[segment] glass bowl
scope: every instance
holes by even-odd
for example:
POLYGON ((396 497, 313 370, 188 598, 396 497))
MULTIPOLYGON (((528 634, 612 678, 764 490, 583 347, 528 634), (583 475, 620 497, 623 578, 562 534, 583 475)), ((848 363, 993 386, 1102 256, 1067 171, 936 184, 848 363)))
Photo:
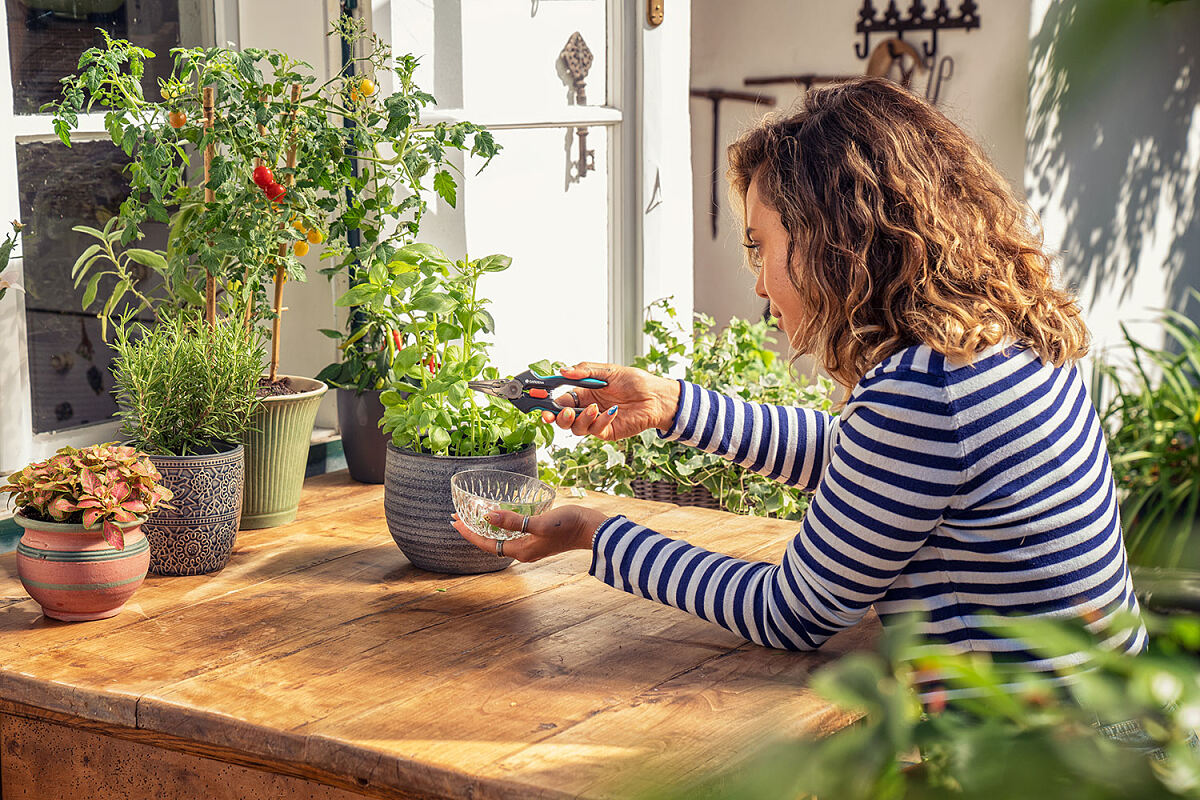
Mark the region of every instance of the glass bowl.
POLYGON ((490 469, 478 469, 459 472, 451 478, 451 492, 454 507, 460 519, 476 534, 491 539, 513 539, 528 535, 494 526, 483 519, 486 514, 497 509, 512 511, 523 516, 534 516, 548 511, 556 495, 553 487, 536 478, 506 471, 490 469))

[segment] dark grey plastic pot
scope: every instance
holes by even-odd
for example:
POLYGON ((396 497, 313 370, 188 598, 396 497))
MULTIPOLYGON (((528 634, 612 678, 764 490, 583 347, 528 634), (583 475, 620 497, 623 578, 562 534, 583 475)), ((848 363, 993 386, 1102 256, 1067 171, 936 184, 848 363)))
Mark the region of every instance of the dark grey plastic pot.
POLYGON ((170 507, 157 510, 141 528, 150 544, 150 571, 156 574, 178 576, 207 574, 225 567, 233 550, 241 519, 245 464, 245 448, 240 445, 214 454, 180 456, 148 456, 162 476, 162 481, 174 494, 170 507))
POLYGON ((397 448, 389 443, 387 447, 384 496, 385 514, 391 535, 405 556, 417 567, 437 573, 466 574, 494 572, 509 566, 513 560, 484 552, 465 540, 451 525, 451 515, 454 511, 450 486, 451 477, 461 471, 472 469, 497 469, 537 477, 536 449, 531 446, 517 453, 475 457, 450 457, 427 455, 397 448))
POLYGON ((338 416, 344 452, 350 475, 356 481, 372 484, 384 484, 384 478, 388 437, 378 426, 385 410, 380 401, 381 390, 358 392, 354 390, 338 389, 337 394, 338 416))

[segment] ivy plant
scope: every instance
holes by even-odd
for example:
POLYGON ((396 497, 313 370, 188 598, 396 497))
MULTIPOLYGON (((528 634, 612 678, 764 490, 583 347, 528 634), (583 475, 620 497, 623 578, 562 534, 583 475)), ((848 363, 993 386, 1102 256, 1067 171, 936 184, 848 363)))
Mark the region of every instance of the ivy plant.
MULTIPOLYGON (((338 301, 339 305, 367 310, 385 341, 375 357, 395 375, 395 381, 380 396, 385 409, 382 426, 397 447, 442 456, 476 456, 518 451, 532 444, 549 444, 553 434, 538 416, 522 413, 506 400, 494 398, 468 388, 469 380, 501 378, 497 370, 489 364, 487 335, 494 333, 495 321, 486 306, 490 303, 479 291, 479 280, 486 274, 504 272, 512 260, 503 254, 453 261, 437 248, 421 242, 398 248, 389 264, 374 262, 364 282, 352 288, 338 301)), ((349 346, 367 337, 365 326, 348 339, 349 346)), ((343 363, 340 369, 355 369, 351 363, 343 363)))
MULTIPOLYGON (((734 513, 766 515, 798 520, 807 508, 807 500, 798 490, 730 464, 728 460, 679 443, 664 441, 653 430, 620 441, 608 442, 591 437, 551 451, 552 463, 541 467, 543 479, 558 484, 632 496, 634 479, 669 482, 683 491, 699 486, 709 490, 723 508, 734 513)), ((832 406, 833 383, 822 376, 811 382, 794 380, 786 365, 769 346, 774 339, 769 323, 733 318, 724 330, 717 330, 712 316, 695 314, 689 342, 668 298, 649 305, 643 330, 648 340, 647 353, 635 359, 634 365, 657 375, 668 375, 678 362, 686 364, 683 379, 712 390, 753 402, 807 407, 829 412, 832 406)))

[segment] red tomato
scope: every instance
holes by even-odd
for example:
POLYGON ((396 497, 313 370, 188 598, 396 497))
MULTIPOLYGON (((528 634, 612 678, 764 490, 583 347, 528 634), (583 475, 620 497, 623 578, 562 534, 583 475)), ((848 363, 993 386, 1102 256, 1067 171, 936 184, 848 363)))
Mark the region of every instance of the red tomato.
POLYGON ((259 165, 254 170, 252 176, 253 182, 261 189, 266 189, 269 184, 274 183, 274 177, 272 172, 266 165, 259 165))
POLYGON ((286 189, 281 185, 273 181, 263 188, 267 197, 272 201, 279 201, 286 193, 286 189))
POLYGON ((187 117, 186 113, 180 110, 173 111, 168 114, 168 121, 171 127, 178 129, 183 127, 187 121, 187 117))

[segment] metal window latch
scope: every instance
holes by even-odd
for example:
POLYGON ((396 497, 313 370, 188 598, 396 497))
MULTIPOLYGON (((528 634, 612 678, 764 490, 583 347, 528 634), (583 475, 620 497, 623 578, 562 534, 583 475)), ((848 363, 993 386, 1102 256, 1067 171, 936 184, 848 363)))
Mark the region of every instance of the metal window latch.
POLYGON ((649 26, 653 28, 658 26, 663 22, 664 16, 664 4, 665 0, 647 0, 647 21, 649 26))
MULTIPOLYGON (((576 105, 587 105, 585 80, 593 61, 593 55, 577 30, 570 37, 560 56, 566 67, 574 86, 576 105)), ((578 176, 582 178, 590 171, 595 171, 594 150, 587 149, 587 127, 579 127, 576 131, 579 143, 579 157, 577 163, 578 176)))

